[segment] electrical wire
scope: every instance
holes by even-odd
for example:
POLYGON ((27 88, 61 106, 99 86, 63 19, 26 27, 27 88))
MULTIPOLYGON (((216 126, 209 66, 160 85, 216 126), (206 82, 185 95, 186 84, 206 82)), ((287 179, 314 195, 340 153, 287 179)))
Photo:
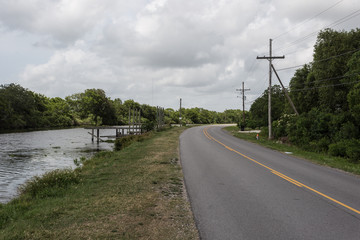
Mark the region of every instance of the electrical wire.
POLYGON ((331 28, 336 26, 349 20, 360 15, 360 9, 357 10, 349 14, 322 28, 307 35, 292 42, 282 47, 275 49, 274 50, 274 51, 279 50, 286 49, 294 45, 296 45, 306 40, 311 37, 316 35, 318 32, 327 28, 331 28))
MULTIPOLYGON (((342 56, 353 53, 359 52, 360 50, 360 48, 353 50, 336 55, 328 57, 328 58, 318 60, 314 61, 313 61, 307 64, 309 64, 318 63, 326 61, 342 56)), ((292 66, 291 67, 287 67, 279 69, 276 70, 278 71, 282 71, 295 68, 299 68, 305 65, 306 63, 305 64, 292 66)))
POLYGON ((309 18, 298 24, 294 26, 294 27, 287 31, 273 38, 274 40, 279 38, 296 29, 306 23, 314 19, 324 13, 333 8, 337 5, 341 3, 342 2, 344 1, 342 0, 341 0, 337 2, 324 10, 310 18, 309 18))
MULTIPOLYGON (((294 90, 289 89, 289 86, 285 88, 292 92, 303 91, 309 90, 322 88, 336 86, 346 85, 353 84, 360 82, 360 80, 357 80, 359 81, 355 81, 346 83, 341 83, 326 85, 315 87, 307 87, 300 89, 292 89, 294 90)), ((360 73, 353 73, 355 74, 340 76, 342 77, 337 77, 326 79, 314 81, 312 82, 308 82, 311 83, 318 82, 327 80, 331 80, 347 78, 355 75, 360 76, 360 73)))

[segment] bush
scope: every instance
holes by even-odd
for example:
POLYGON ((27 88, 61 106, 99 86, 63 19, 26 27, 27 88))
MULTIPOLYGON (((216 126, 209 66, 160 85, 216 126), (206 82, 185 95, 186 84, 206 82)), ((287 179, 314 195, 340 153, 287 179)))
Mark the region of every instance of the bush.
POLYGON ((328 153, 332 156, 346 157, 346 143, 343 141, 340 142, 331 144, 330 143, 328 153))
POLYGON ((325 152, 325 153, 327 152, 329 147, 330 141, 328 137, 324 137, 317 141, 314 141, 310 142, 310 146, 312 147, 312 151, 319 152, 325 152))
POLYGON ((21 186, 19 190, 21 194, 27 195, 33 198, 37 197, 42 198, 56 196, 64 189, 73 184, 76 184, 80 182, 80 177, 77 171, 69 169, 59 169, 46 173, 42 176, 35 176, 22 186, 21 186))
POLYGON ((146 134, 138 135, 129 135, 116 139, 114 147, 115 149, 115 151, 119 151, 130 145, 134 142, 140 142, 146 139, 147 139, 152 135, 149 133, 144 133, 146 134))
POLYGON ((134 140, 136 135, 130 135, 116 139, 115 144, 115 150, 117 151, 121 150, 126 147, 130 145, 130 144, 135 141, 134 140))
POLYGON ((350 161, 356 163, 360 161, 360 144, 359 140, 352 139, 354 140, 350 140, 349 143, 346 148, 346 154, 350 161))
POLYGON ((154 129, 155 127, 155 123, 156 122, 152 121, 146 119, 144 123, 142 125, 142 130, 146 132, 148 132, 154 129))
POLYGON ((328 153, 333 156, 345 157, 349 159, 350 161, 355 163, 360 161, 360 141, 355 139, 350 139, 352 140, 344 140, 337 143, 331 144, 329 145, 329 149, 328 153))
POLYGON ((263 138, 264 137, 268 138, 269 130, 269 128, 267 127, 261 127, 261 131, 260 134, 263 138))

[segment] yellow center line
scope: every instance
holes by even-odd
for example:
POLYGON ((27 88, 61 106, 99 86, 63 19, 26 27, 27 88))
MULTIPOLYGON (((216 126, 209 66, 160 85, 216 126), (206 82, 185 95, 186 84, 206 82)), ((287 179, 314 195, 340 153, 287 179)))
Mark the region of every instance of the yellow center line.
POLYGON ((230 147, 219 141, 213 137, 208 133, 208 129, 211 127, 207 127, 203 129, 203 131, 204 135, 209 139, 214 141, 225 147, 227 150, 232 151, 245 158, 269 170, 275 175, 276 175, 289 182, 299 187, 303 187, 319 195, 348 209, 360 215, 360 211, 349 206, 337 200, 310 187, 291 178, 267 166, 243 154, 235 150, 230 147))
POLYGON ((271 172, 274 174, 284 179, 285 180, 286 180, 291 183, 292 183, 297 186, 300 187, 304 186, 300 183, 280 173, 276 172, 271 172))

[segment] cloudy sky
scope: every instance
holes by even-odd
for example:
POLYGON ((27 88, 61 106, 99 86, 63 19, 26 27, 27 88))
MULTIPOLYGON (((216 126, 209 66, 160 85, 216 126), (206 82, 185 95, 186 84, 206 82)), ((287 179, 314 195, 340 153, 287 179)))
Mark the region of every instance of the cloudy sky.
MULTIPOLYGON (((33 91, 52 97, 63 97, 92 88, 100 88, 105 90, 107 95, 112 98, 130 99, 155 106, 178 108, 179 98, 183 98, 183 107, 201 107, 211 110, 222 111, 226 109, 241 108, 241 100, 235 90, 241 87, 241 82, 245 81, 245 88, 250 88, 247 92, 246 109, 250 107, 252 102, 264 91, 268 83, 268 62, 264 60, 255 60, 257 56, 268 55, 269 38, 274 39, 273 46, 274 55, 285 55, 285 59, 275 61, 274 66, 279 69, 303 64, 312 60, 312 53, 317 31, 326 27, 331 27, 338 30, 347 30, 359 27, 360 17, 360 2, 356 0, 174 0, 0 0, 0 84, 17 83, 33 91)), ((278 72, 287 86, 295 68, 278 72)))

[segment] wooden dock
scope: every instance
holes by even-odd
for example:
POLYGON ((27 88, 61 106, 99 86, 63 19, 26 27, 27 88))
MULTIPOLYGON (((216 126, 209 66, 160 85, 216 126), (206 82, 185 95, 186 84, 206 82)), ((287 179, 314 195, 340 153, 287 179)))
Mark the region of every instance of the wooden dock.
POLYGON ((87 132, 92 136, 92 143, 94 140, 96 137, 98 144, 101 140, 102 141, 101 137, 114 138, 118 138, 123 137, 127 135, 137 135, 142 134, 141 112, 140 110, 133 109, 129 109, 128 121, 128 125, 124 126, 93 126, 85 127, 85 129, 92 129, 91 133, 87 132), (115 129, 115 135, 107 136, 100 136, 100 130, 102 129, 115 129), (96 136, 95 133, 95 129, 96 131, 96 136))
POLYGON ((112 138, 118 138, 123 137, 129 135, 135 135, 142 134, 141 124, 132 124, 134 125, 124 126, 93 126, 85 127, 85 129, 91 129, 91 132, 87 132, 93 137, 91 138, 92 142, 94 142, 94 138, 96 138, 98 143, 99 141, 103 142, 105 140, 101 139, 101 137, 112 138), (114 129, 115 131, 115 135, 105 136, 100 136, 100 130, 106 130, 110 129, 114 129), (96 133, 95 135, 95 131, 96 129, 96 133))

